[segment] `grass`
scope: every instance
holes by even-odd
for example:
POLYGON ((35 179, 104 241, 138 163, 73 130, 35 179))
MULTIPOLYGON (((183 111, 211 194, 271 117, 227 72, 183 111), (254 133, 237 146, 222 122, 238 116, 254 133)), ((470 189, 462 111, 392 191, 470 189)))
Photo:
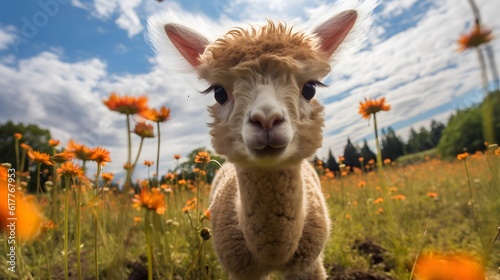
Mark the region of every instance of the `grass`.
MULTIPOLYGON (((325 250, 325 265, 330 269, 374 271, 398 279, 409 279, 417 255, 429 251, 452 252, 467 252, 481 260, 492 274, 500 264, 500 245, 493 242, 500 224, 500 186, 498 180, 500 157, 490 150, 485 154, 478 153, 468 157, 465 161, 430 159, 418 164, 401 166, 394 164, 385 166, 383 178, 372 172, 366 174, 356 171, 340 178, 322 177, 323 190, 327 199, 333 223, 332 233, 325 250), (381 252, 363 252, 361 244, 372 244, 381 250, 382 261, 374 262, 373 255, 381 252), (464 166, 468 168, 469 179, 464 166)), ((208 204, 209 187, 201 175, 199 180, 191 181, 184 185, 178 185, 174 179, 161 187, 167 209, 162 215, 142 207, 137 210, 123 200, 130 200, 132 195, 106 189, 96 202, 92 189, 82 182, 81 197, 81 244, 80 248, 82 279, 95 278, 94 259, 94 242, 97 235, 99 277, 103 279, 125 279, 134 274, 140 280, 147 276, 148 266, 148 239, 152 249, 151 262, 153 275, 157 279, 226 279, 225 274, 215 258, 210 239, 206 240, 210 224, 204 212, 208 204), (94 232, 94 210, 99 213, 100 235, 94 232), (203 230, 205 239, 200 235, 203 230)), ((43 228, 38 238, 21 246, 22 262, 23 274, 9 272, 5 253, 0 256, 0 279, 64 279, 64 202, 56 213, 57 217, 51 217, 51 205, 55 200, 64 201, 67 191, 71 192, 69 199, 69 240, 68 261, 69 279, 78 279, 77 246, 75 242, 78 192, 73 188, 63 188, 58 198, 43 195, 38 198, 44 216, 60 222, 55 227, 43 228)), ((5 244, 7 236, 1 235, 0 243, 5 244)))
MULTIPOLYGON (((24 242, 20 232, 16 244, 16 273, 10 272, 7 254, 0 254, 0 279, 226 279, 226 275, 216 259, 211 243, 208 207, 210 187, 205 180, 204 169, 211 160, 209 154, 200 152, 195 160, 198 164, 196 179, 186 181, 180 173, 177 178, 170 176, 160 185, 155 177, 139 180, 140 192, 121 192, 109 185, 109 174, 103 174, 91 179, 81 175, 85 168, 80 169, 73 164, 56 165, 53 170, 62 176, 55 181, 47 193, 38 192, 34 198, 26 194, 17 198, 26 200, 26 205, 36 204, 38 208, 19 207, 15 210, 21 214, 18 223, 26 221, 22 216, 34 216, 33 208, 45 218, 31 224, 39 233, 34 239, 32 233, 24 242)), ((317 166, 333 224, 331 237, 324 251, 325 266, 334 279, 343 273, 374 273, 395 279, 411 279, 421 266, 416 265, 418 256, 433 254, 457 254, 465 252, 492 274, 500 265, 500 248, 496 241, 500 228, 500 150, 496 145, 484 153, 460 155, 459 159, 443 160, 433 151, 407 157, 379 168, 380 172, 365 173, 343 167, 340 177, 332 178, 334 174, 317 166)), ((95 161, 98 169, 109 159, 109 152, 101 148, 90 149, 72 141, 72 153, 81 158, 83 167, 95 161)), ((126 165, 127 182, 137 165, 137 158, 134 163, 126 165)), ((8 234, 1 234, 0 241, 8 252, 8 234)), ((22 186, 26 178, 18 177, 16 186, 22 186)))

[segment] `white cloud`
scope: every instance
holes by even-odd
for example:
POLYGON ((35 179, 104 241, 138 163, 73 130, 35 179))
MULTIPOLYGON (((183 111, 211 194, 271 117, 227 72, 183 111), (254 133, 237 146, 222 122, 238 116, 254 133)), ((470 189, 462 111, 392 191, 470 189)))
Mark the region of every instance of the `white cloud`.
POLYGON ((129 0, 125 1, 117 0, 94 0, 93 3, 83 3, 79 1, 73 1, 73 5, 76 7, 85 9, 90 11, 92 15, 102 20, 108 20, 116 17, 115 22, 118 27, 127 31, 129 37, 132 37, 140 33, 143 29, 143 27, 137 11, 141 4, 142 0, 129 0))
MULTIPOLYGON (((106 166, 106 172, 122 173, 122 166, 126 161, 126 132, 124 115, 109 111, 102 101, 112 92, 131 95, 148 95, 150 106, 158 108, 163 105, 172 109, 172 120, 161 125, 162 136, 161 161, 162 172, 174 167, 172 156, 176 153, 187 155, 194 147, 210 146, 206 124, 209 120, 205 105, 212 103, 212 98, 196 93, 204 86, 195 77, 182 75, 162 70, 160 66, 155 66, 150 73, 139 75, 114 75, 107 73, 106 64, 97 58, 70 63, 62 61, 61 56, 50 52, 43 52, 37 56, 17 61, 12 65, 0 65, 0 87, 2 91, 0 98, 0 123, 11 119, 16 122, 33 123, 49 129, 53 137, 61 140, 64 144, 71 138, 90 146, 103 146, 111 151, 113 162, 106 166)), ((156 139, 146 139, 140 162, 145 159, 156 161, 156 139)), ((133 137, 134 144, 133 151, 137 152, 139 141, 138 137, 133 137)), ((146 172, 139 167, 139 172, 146 172)))
POLYGON ((0 25, 0 51, 7 49, 16 39, 15 31, 15 27, 13 26, 9 26, 1 27, 0 25))
MULTIPOLYGON (((466 4, 458 5, 454 0, 437 2, 415 26, 375 45, 370 49, 355 55, 349 60, 339 64, 332 75, 331 89, 325 91, 323 99, 340 94, 347 89, 355 88, 348 97, 327 106, 326 116, 334 116, 327 121, 326 132, 341 130, 340 133, 326 137, 320 154, 326 154, 326 150, 331 147, 337 155, 342 154, 347 136, 355 142, 361 142, 363 138, 373 137, 373 127, 368 127, 368 122, 361 119, 357 112, 358 103, 365 97, 385 96, 392 107, 390 112, 381 113, 378 119, 381 128, 417 118, 425 112, 444 104, 450 104, 450 109, 430 117, 443 120, 464 102, 464 95, 480 87, 480 80, 477 59, 473 51, 458 54, 456 41, 460 34, 465 32, 464 27, 467 19, 472 19, 470 9, 466 4), (349 80, 340 80, 343 75, 351 76, 349 80)), ((500 9, 500 3, 489 1, 479 1, 485 23, 496 26, 497 31, 500 26, 500 22, 494 15, 493 11, 500 9)), ((481 92, 476 90, 469 99, 480 100, 481 92)), ((500 50, 500 43, 496 40, 493 46, 497 54, 500 50)), ((392 12, 401 9, 388 5, 392 12)))
POLYGON ((115 52, 119 54, 124 54, 128 52, 129 51, 128 47, 123 44, 119 43, 121 44, 116 45, 114 49, 114 53, 115 52))
MULTIPOLYGON (((450 108, 428 116, 444 122, 452 111, 468 100, 465 95, 480 87, 480 80, 475 52, 456 53, 456 38, 466 31, 466 21, 472 18, 470 10, 466 3, 458 5, 455 0, 437 1, 412 27, 385 39, 386 23, 380 24, 381 19, 390 20, 389 15, 405 13, 414 1, 405 1, 398 5, 399 1, 389 1, 380 14, 375 15, 377 32, 373 32, 372 45, 337 65, 327 80, 331 87, 319 90, 317 97, 324 101, 336 98, 339 100, 326 104, 326 121, 324 145, 317 155, 325 157, 330 146, 337 157, 342 153, 347 136, 359 144, 363 138, 372 139, 373 127, 357 113, 358 103, 365 97, 385 96, 392 107, 391 111, 381 113, 378 119, 381 128, 412 121, 415 128, 429 124, 430 119, 420 119, 423 113, 448 103, 450 108)), ((209 147, 209 137, 206 123, 211 122, 205 106, 213 102, 211 95, 204 96, 197 92, 205 87, 195 76, 170 70, 155 64, 149 73, 133 75, 120 75, 108 73, 105 63, 99 59, 89 59, 71 63, 62 61, 60 53, 45 52, 32 57, 0 64, 0 87, 2 91, 0 98, 1 122, 11 119, 22 122, 35 123, 50 129, 54 137, 67 141, 70 137, 92 146, 101 145, 111 150, 113 162, 106 166, 107 171, 121 172, 121 165, 126 162, 124 116, 108 110, 101 102, 112 91, 122 94, 147 94, 152 107, 166 106, 172 108, 172 119, 161 126, 162 132, 161 165, 162 172, 175 165, 171 155, 175 153, 186 155, 195 148, 202 146, 209 147)), ((322 3, 318 1, 294 1, 285 6, 282 1, 272 1, 272 5, 264 5, 262 1, 251 2, 241 0, 229 5, 225 12, 235 11, 236 15, 251 20, 260 19, 272 9, 276 14, 294 18, 322 3)), ((91 9, 104 19, 119 18, 128 11, 130 18, 122 20, 134 22, 134 16, 140 16, 139 9, 154 9, 157 4, 140 4, 136 1, 122 3, 118 1, 106 2, 96 1, 91 9)), ((483 13, 483 21, 496 30, 500 30, 500 21, 496 14, 500 7, 499 1, 480 0, 479 5, 483 13)), ((141 159, 156 160, 156 142, 148 138, 141 159)), ((221 16, 217 25, 226 25, 229 21, 226 16, 221 16)), ((396 132, 405 138, 410 128, 406 127, 396 132)), ((500 44, 498 40, 492 42, 496 53, 500 53, 500 44)), ((130 35, 138 30, 127 29, 130 35)), ((178 4, 168 4, 179 10, 178 4)), ((500 65, 500 54, 496 61, 500 65)))

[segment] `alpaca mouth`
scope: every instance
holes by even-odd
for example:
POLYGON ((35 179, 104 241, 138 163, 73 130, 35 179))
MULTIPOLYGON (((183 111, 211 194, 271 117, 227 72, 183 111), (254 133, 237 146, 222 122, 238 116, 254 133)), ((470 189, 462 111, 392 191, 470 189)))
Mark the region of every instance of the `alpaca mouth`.
POLYGON ((282 154, 286 150, 286 146, 282 147, 272 147, 268 145, 263 148, 257 149, 252 149, 253 153, 258 157, 276 157, 282 154))

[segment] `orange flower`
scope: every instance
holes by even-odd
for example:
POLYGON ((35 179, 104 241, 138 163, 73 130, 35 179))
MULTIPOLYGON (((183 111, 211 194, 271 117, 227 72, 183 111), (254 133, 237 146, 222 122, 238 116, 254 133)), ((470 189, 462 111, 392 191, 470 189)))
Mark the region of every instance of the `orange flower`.
POLYGON ((167 121, 170 117, 170 109, 165 107, 166 106, 162 106, 159 110, 157 110, 153 108, 145 110, 139 113, 141 116, 151 121, 156 122, 162 122, 167 121))
POLYGON ((383 203, 384 199, 382 198, 378 198, 374 200, 374 204, 379 204, 383 203))
POLYGON ((181 155, 179 154, 174 154, 173 158, 177 160, 179 160, 181 157, 181 155))
POLYGON ((462 153, 457 155, 457 159, 461 161, 464 160, 466 160, 468 157, 468 153, 466 152, 462 153))
POLYGON ((70 152, 65 151, 61 153, 58 153, 52 156, 51 159, 53 162, 60 163, 71 160, 74 158, 74 154, 70 152))
POLYGON ((0 165, 0 180, 7 181, 8 179, 8 168, 2 165, 0 165))
POLYGON ((459 47, 459 51, 463 51, 470 48, 474 48, 486 43, 490 42, 493 38, 491 34, 492 30, 490 29, 482 28, 476 23, 470 33, 462 35, 459 39, 458 41, 459 47))
POLYGON ((385 102, 385 96, 377 100, 373 99, 366 99, 365 97, 365 102, 360 102, 359 110, 359 114, 361 114, 363 118, 368 119, 369 119, 371 115, 376 113, 380 111, 389 111, 391 107, 387 104, 385 102))
POLYGON ((401 194, 398 194, 393 196, 392 195, 391 199, 396 200, 405 200, 406 198, 407 197, 401 194))
POLYGON ((20 146, 21 148, 28 151, 33 150, 32 147, 25 143, 21 143, 20 146))
POLYGON ((339 156, 339 162, 343 162, 345 159, 345 157, 343 156, 339 156))
POLYGON ((376 214, 380 214, 384 212, 384 209, 380 207, 376 210, 376 214))
POLYGON ((42 226, 43 226, 44 231, 45 231, 57 228, 57 226, 54 222, 53 220, 49 220, 49 221, 44 222, 42 226))
POLYGON ((165 179, 170 181, 174 179, 175 177, 175 175, 174 174, 169 172, 169 174, 168 172, 166 176, 165 174, 165 179))
POLYGON ((106 106, 112 111, 116 111, 123 114, 134 114, 142 112, 148 109, 147 103, 149 99, 145 96, 119 96, 115 93, 112 93, 108 100, 103 101, 106 106))
POLYGON ((432 198, 436 198, 438 196, 437 192, 427 192, 427 196, 432 198))
POLYGON ((54 147, 59 145, 60 143, 60 141, 58 140, 52 139, 51 138, 48 142, 49 145, 54 147))
POLYGON ((83 174, 83 171, 80 166, 71 161, 67 161, 63 163, 62 163, 58 169, 57 168, 57 172, 63 176, 74 177, 81 176, 79 175, 83 174))
POLYGON ((363 180, 359 182, 358 185, 359 188, 362 188, 366 186, 366 181, 363 180))
POLYGON ((15 189, 16 188, 7 182, 7 177, 2 174, 8 175, 7 168, 0 166, 0 192, 0 198, 2 202, 0 205, 0 231, 5 231, 7 235, 15 236, 23 241, 32 240, 38 236, 42 229, 43 217, 38 213, 42 213, 37 204, 30 197, 26 196, 20 191, 15 189), (15 212, 10 211, 9 206, 12 206, 8 203, 9 194, 15 194, 15 212), (9 226, 10 222, 9 218, 17 219, 14 228, 9 226), (14 189, 14 193, 9 190, 14 189))
POLYGON ((145 160, 143 164, 146 166, 150 167, 150 166, 154 165, 154 162, 153 161, 145 160))
POLYGON ((364 161, 364 157, 360 157, 359 156, 358 161, 362 163, 364 161))
POLYGON ((20 140, 22 138, 22 134, 20 133, 14 133, 14 138, 18 140, 20 140))
POLYGON ((138 211, 141 207, 149 210, 153 210, 159 214, 163 214, 166 209, 164 195, 159 188, 153 188, 150 192, 147 187, 142 187, 140 193, 135 195, 132 201, 134 202, 133 207, 138 209, 138 211))
POLYGON ((135 127, 134 132, 135 133, 139 136, 143 138, 153 138, 154 136, 153 126, 151 125, 149 125, 144 122, 138 122, 135 127))
POLYGON ((38 152, 40 151, 29 150, 27 153, 30 158, 35 162, 40 164, 53 165, 53 164, 50 160, 50 155, 46 153, 38 152))
POLYGON ((186 180, 182 179, 178 181, 178 184, 181 185, 186 185, 187 184, 186 180))
POLYGON ((335 177, 334 173, 330 171, 328 172, 326 172, 325 175, 327 178, 332 179, 335 177))
POLYGON ((125 163, 123 166, 124 169, 127 170, 131 170, 132 168, 132 164, 130 163, 125 163))
POLYGON ((96 163, 101 164, 104 166, 106 163, 107 162, 111 162, 110 151, 101 147, 97 147, 93 149, 92 150, 91 160, 95 161, 96 163))
POLYGON ((203 213, 203 215, 206 219, 210 220, 211 214, 210 209, 206 209, 203 213))
POLYGON ((76 158, 86 161, 87 160, 92 160, 93 152, 93 150, 82 144, 80 144, 71 139, 68 143, 66 148, 66 152, 70 152, 74 154, 76 158))
POLYGON ((470 256, 463 254, 453 254, 431 253, 427 253, 418 258, 415 268, 415 273, 416 279, 426 280, 427 279, 443 279, 466 280, 485 280, 485 275, 484 268, 479 264, 481 263, 470 256))
POLYGON ((199 151, 196 156, 194 161, 197 163, 206 163, 210 162, 210 154, 208 152, 204 151, 199 151))
POLYGON ((139 222, 143 219, 140 217, 134 217, 133 220, 135 222, 139 222))
POLYGON ((387 165, 391 163, 391 159, 387 158, 386 159, 385 158, 383 162, 386 166, 387 165))
POLYGON ((185 213, 195 208, 197 204, 197 198, 193 198, 191 199, 186 201, 186 205, 182 208, 182 212, 185 213))
POLYGON ((108 182, 113 180, 114 176, 114 174, 112 173, 102 173, 101 176, 104 182, 108 182))
POLYGON ((392 192, 396 192, 398 189, 395 187, 391 187, 387 189, 389 190, 387 191, 392 192))

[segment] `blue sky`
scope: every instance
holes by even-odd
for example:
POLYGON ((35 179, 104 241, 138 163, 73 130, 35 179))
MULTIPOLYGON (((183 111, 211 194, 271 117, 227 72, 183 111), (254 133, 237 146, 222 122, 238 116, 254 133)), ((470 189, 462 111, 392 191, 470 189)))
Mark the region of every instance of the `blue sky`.
MULTIPOLYGON (((245 26, 245 22, 262 23, 267 18, 288 20, 301 24, 315 19, 334 1, 312 0, 265 0, 207 1, 165 0, 160 3, 154 0, 45 0, 33 1, 21 0, 0 2, 0 122, 11 120, 17 122, 34 123, 50 129, 53 136, 65 143, 71 138, 91 146, 103 146, 110 149, 114 162, 107 166, 107 171, 120 172, 124 162, 125 136, 123 116, 107 110, 101 102, 113 91, 122 94, 148 94, 152 108, 165 105, 172 109, 172 120, 162 125, 161 169, 165 170, 174 164, 172 155, 178 153, 183 155, 200 146, 211 147, 206 124, 210 120, 204 106, 214 102, 211 97, 197 94, 205 85, 192 74, 176 71, 156 59, 154 51, 145 39, 147 18, 154 13, 169 9, 178 12, 188 12, 204 19, 210 27, 222 34, 222 27, 245 26)), ((335 155, 340 155, 348 137, 360 145, 365 138, 372 144, 372 126, 357 114, 358 103, 366 97, 385 96, 394 109, 379 116, 381 127, 393 126, 401 137, 406 138, 410 127, 428 126, 432 118, 445 123, 451 113, 480 100, 482 96, 477 58, 474 52, 457 53, 456 41, 460 35, 468 31, 472 23, 472 14, 466 0, 382 0, 374 13, 374 22, 368 39, 355 54, 340 59, 333 71, 325 80, 329 87, 319 91, 318 97, 326 106, 326 123, 323 146, 318 152, 319 157, 326 156, 328 149, 332 149, 335 155)), ((495 37, 499 37, 500 19, 496 13, 500 10, 500 2, 496 0, 477 0, 486 26, 493 28, 495 37)), ((144 149, 142 159, 155 160, 155 141, 151 140, 144 149)), ((491 43, 500 65, 500 44, 498 39, 491 43)))

